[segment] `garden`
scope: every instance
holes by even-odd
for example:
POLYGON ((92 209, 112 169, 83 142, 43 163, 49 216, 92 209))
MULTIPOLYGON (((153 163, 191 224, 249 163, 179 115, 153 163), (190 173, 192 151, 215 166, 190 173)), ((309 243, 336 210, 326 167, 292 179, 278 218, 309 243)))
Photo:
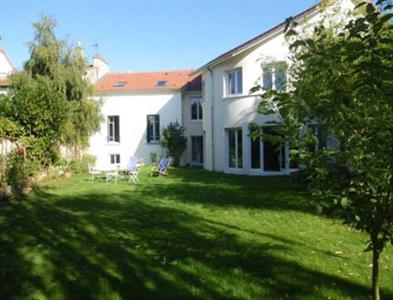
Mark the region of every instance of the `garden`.
MULTIPOLYGON (((90 182, 88 176, 81 175, 53 180, 37 189, 26 200, 13 202, 0 206, 0 266, 0 298, 57 299, 67 298, 80 299, 300 299, 369 299, 370 265, 370 253, 362 251, 368 236, 344 225, 339 220, 322 216, 310 203, 310 198, 297 183, 288 178, 236 176, 194 169, 172 168, 169 177, 150 177, 150 167, 143 168, 139 184, 90 182)), ((381 256, 381 287, 383 299, 393 299, 392 273, 393 248, 389 247, 381 256)))

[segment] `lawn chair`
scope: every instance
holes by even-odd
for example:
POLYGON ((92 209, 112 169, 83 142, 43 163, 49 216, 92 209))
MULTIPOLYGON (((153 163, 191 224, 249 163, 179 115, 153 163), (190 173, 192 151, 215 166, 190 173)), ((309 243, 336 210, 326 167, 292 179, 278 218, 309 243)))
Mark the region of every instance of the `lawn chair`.
POLYGON ((98 178, 99 179, 101 179, 101 171, 96 170, 93 166, 89 164, 88 169, 89 169, 88 172, 90 176, 89 179, 89 181, 93 182, 94 181, 98 178))
POLYGON ((151 176, 164 176, 168 175, 168 170, 170 163, 170 158, 165 158, 167 159, 161 159, 159 165, 154 167, 153 168, 151 172, 151 176))
POLYGON ((128 172, 129 178, 128 182, 132 182, 135 183, 139 182, 139 178, 138 177, 142 164, 136 155, 129 158, 128 172))

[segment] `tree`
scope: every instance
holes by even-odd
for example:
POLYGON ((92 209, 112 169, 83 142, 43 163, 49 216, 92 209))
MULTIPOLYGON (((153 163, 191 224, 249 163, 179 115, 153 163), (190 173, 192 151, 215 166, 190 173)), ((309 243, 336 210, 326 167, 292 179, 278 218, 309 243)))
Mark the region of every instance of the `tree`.
POLYGON ((309 187, 321 208, 341 217, 344 222, 368 233, 369 239, 366 249, 372 251, 372 287, 374 300, 380 298, 378 279, 379 273, 379 257, 388 242, 393 243, 393 70, 393 27, 390 21, 393 15, 389 12, 393 7, 387 0, 378 0, 375 5, 365 1, 356 7, 363 12, 355 18, 349 18, 344 26, 335 28, 325 27, 323 22, 316 25, 311 36, 298 31, 296 24, 289 24, 286 35, 290 43, 291 54, 289 75, 290 81, 286 90, 264 92, 259 109, 261 113, 279 113, 281 119, 280 134, 290 141, 296 150, 291 153, 299 156, 301 164, 307 168, 309 187))
POLYGON ((162 138, 160 141, 161 146, 167 149, 168 155, 173 157, 175 166, 179 165, 180 158, 182 154, 185 150, 187 145, 187 140, 184 136, 184 130, 182 126, 177 122, 170 122, 167 127, 163 129, 162 134, 162 138))
POLYGON ((93 89, 90 83, 84 78, 87 61, 73 48, 67 46, 65 41, 57 39, 55 33, 56 21, 47 16, 42 16, 40 20, 33 24, 35 31, 34 38, 29 44, 30 57, 24 65, 24 72, 11 76, 11 87, 10 100, 7 106, 6 116, 20 127, 26 142, 30 142, 31 150, 27 152, 44 163, 51 163, 47 159, 53 157, 52 153, 58 152, 60 144, 73 147, 78 154, 80 149, 87 146, 90 135, 98 130, 101 120, 100 103, 90 99, 93 89))

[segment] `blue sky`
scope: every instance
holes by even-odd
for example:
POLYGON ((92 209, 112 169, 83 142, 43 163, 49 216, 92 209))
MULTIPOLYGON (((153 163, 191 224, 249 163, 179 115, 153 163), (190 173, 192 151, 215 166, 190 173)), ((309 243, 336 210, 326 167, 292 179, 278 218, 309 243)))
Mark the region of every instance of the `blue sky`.
POLYGON ((91 57, 96 49, 90 46, 98 42, 98 51, 109 63, 112 71, 134 71, 196 68, 219 55, 285 20, 289 16, 296 14, 315 4, 317 0, 182 0, 30 0, 0 0, 0 47, 5 49, 16 67, 20 69, 29 55, 26 44, 33 36, 32 23, 37 20, 41 13, 46 13, 56 18, 58 23, 57 32, 58 37, 73 42, 81 41, 85 48, 86 56, 91 57))

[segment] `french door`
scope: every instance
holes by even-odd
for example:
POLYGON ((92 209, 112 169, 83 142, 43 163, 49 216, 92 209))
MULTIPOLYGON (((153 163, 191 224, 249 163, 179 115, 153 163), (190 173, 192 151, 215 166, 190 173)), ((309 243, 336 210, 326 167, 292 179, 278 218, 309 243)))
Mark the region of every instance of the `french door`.
POLYGON ((263 172, 280 172, 286 169, 286 165, 287 155, 286 146, 283 146, 269 139, 263 137, 263 135, 268 135, 274 137, 276 134, 272 127, 262 127, 262 133, 263 133, 262 137, 255 140, 251 138, 251 169, 263 172))
POLYGON ((195 164, 203 164, 203 136, 193 136, 191 137, 192 159, 192 163, 195 164))

